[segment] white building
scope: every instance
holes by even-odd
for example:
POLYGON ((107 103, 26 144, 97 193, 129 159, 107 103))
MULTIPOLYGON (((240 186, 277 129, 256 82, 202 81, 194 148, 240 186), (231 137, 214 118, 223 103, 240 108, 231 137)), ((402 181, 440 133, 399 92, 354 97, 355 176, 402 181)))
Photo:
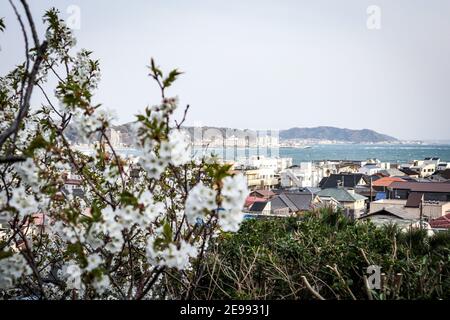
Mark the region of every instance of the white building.
POLYGON ((441 162, 437 165, 436 170, 439 171, 443 171, 447 169, 450 169, 450 163, 445 162, 441 162))
POLYGON ((281 182, 281 186, 285 188, 294 187, 304 188, 305 187, 317 187, 324 176, 326 176, 324 171, 322 167, 314 164, 311 162, 303 162, 298 166, 294 166, 282 171, 280 174, 281 182))
POLYGON ((247 159, 240 160, 236 165, 239 166, 251 167, 262 170, 269 170, 274 173, 278 173, 286 169, 292 165, 292 158, 267 157, 263 156, 257 156, 253 155, 247 159))
POLYGON ((111 128, 107 131, 107 136, 113 148, 118 147, 120 146, 121 142, 121 133, 118 131, 111 128))
POLYGON ((370 159, 366 161, 361 163, 361 168, 357 171, 366 175, 373 175, 379 173, 379 172, 384 170, 388 170, 391 168, 390 163, 386 162, 381 162, 380 160, 376 159, 370 159))
POLYGON ((408 164, 402 164, 401 167, 404 168, 408 168, 412 170, 417 172, 420 178, 424 178, 430 176, 436 171, 437 171, 439 166, 443 167, 443 165, 441 165, 441 161, 440 158, 438 158, 434 157, 434 158, 429 157, 422 160, 415 160, 408 164))

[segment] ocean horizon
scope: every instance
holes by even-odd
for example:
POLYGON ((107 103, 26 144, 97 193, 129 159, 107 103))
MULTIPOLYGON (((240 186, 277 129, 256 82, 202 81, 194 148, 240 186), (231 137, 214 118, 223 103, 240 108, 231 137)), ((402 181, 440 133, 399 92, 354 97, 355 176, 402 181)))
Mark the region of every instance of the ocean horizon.
MULTIPOLYGON (((223 148, 209 148, 193 147, 193 156, 197 157, 203 154, 209 154, 213 153, 222 159, 230 160, 238 160, 253 156, 292 158, 295 165, 301 162, 328 160, 348 160, 361 161, 369 159, 378 159, 383 162, 400 163, 405 163, 414 160, 420 160, 429 157, 436 157, 445 162, 450 162, 450 145, 392 145, 388 144, 384 145, 376 144, 331 144, 329 145, 313 145, 309 148, 305 149, 293 147, 265 148, 258 148, 254 147, 250 148, 235 148, 231 147, 223 148)), ((117 148, 116 151, 124 156, 137 156, 141 155, 141 150, 133 149, 117 148)), ((88 152, 87 148, 79 148, 80 151, 88 152)))

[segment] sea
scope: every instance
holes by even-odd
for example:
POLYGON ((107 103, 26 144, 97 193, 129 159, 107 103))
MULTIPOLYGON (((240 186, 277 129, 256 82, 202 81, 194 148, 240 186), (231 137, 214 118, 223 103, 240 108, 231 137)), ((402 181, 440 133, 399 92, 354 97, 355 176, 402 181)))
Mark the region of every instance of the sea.
POLYGON ((436 157, 445 162, 450 162, 450 145, 383 145, 345 144, 341 145, 336 144, 332 145, 315 145, 308 149, 288 148, 280 148, 280 155, 283 157, 289 157, 293 158, 293 162, 297 163, 305 161, 324 160, 364 160, 376 158, 383 162, 400 163, 404 163, 413 160, 419 160, 428 157, 436 157))
MULTIPOLYGON (((308 148, 280 147, 281 148, 214 148, 204 149, 197 147, 192 150, 194 156, 199 156, 212 153, 223 159, 230 160, 239 160, 251 156, 281 157, 292 158, 295 165, 301 162, 324 160, 353 160, 357 161, 371 159, 378 159, 383 162, 400 163, 405 163, 414 160, 419 160, 428 157, 436 157, 445 162, 450 162, 450 145, 422 145, 416 144, 412 145, 400 144, 402 145, 388 144, 322 144, 318 145, 313 145, 308 148)), ((141 154, 140 150, 128 149, 115 149, 124 156, 128 155, 137 156, 141 154)))

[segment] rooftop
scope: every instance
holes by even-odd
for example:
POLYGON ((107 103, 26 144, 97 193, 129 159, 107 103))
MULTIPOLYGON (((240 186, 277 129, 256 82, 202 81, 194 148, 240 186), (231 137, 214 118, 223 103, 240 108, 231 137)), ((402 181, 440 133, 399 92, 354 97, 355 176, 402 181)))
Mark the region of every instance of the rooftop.
POLYGON ((430 224, 432 228, 441 228, 450 229, 450 213, 430 221, 430 224))
POLYGON ((446 193, 450 193, 450 183, 438 182, 393 182, 390 186, 391 188, 396 189, 409 190, 413 192, 425 192, 446 193))
POLYGON ((353 192, 351 192, 343 188, 328 188, 330 189, 325 189, 321 191, 317 194, 319 197, 325 196, 323 197, 331 197, 335 199, 340 202, 354 202, 360 200, 366 200, 367 198, 363 196, 353 192))
MULTIPOLYGON (((321 182, 320 181, 320 186, 322 189, 331 188, 335 188, 339 186, 339 182, 343 183, 343 187, 350 188, 352 188, 359 184, 360 180, 366 178, 365 174, 360 173, 352 174, 347 173, 343 173, 341 174, 333 174, 328 177, 323 178, 321 182)), ((368 181, 363 180, 366 182, 368 181)))
POLYGON ((395 177, 384 177, 377 180, 372 183, 372 186, 377 187, 388 187, 394 182, 405 182, 405 180, 401 178, 395 177))
POLYGON ((267 205, 267 201, 261 201, 257 202, 254 202, 249 209, 250 212, 262 212, 266 206, 267 205))

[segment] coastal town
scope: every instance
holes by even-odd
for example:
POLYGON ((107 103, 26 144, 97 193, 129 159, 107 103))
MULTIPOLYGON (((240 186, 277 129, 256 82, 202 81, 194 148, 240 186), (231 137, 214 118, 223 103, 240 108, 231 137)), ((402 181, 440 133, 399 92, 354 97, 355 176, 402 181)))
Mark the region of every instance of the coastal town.
MULTIPOLYGON (((278 146, 278 140, 267 137, 260 137, 256 140, 260 154, 248 154, 240 158, 235 158, 220 161, 230 165, 231 174, 241 174, 245 177, 249 191, 243 210, 246 219, 300 216, 304 213, 329 208, 335 211, 339 210, 351 219, 361 221, 369 220, 377 225, 390 224, 394 223, 405 229, 412 228, 425 228, 430 234, 450 229, 450 163, 437 157, 429 157, 422 159, 412 159, 404 163, 383 162, 377 159, 358 160, 327 159, 306 162, 294 163, 292 158, 272 156, 263 153, 264 148, 278 146)), ((82 180, 76 173, 69 170, 64 174, 65 180, 63 189, 67 196, 83 197, 85 193, 82 180)), ((124 153, 124 171, 129 179, 138 179, 143 172, 139 164, 140 154, 132 155, 124 153)), ((122 142, 120 133, 112 129, 107 132, 111 145, 119 149, 126 147, 122 142)), ((245 146, 244 140, 233 137, 215 145, 227 147, 245 146)), ((86 149, 94 146, 74 145, 75 149, 83 150, 87 154, 86 149)), ((199 146, 210 145, 210 141, 199 146)), ((40 215, 39 220, 46 221, 40 215)))
MULTIPOLYGON (((343 301, 328 309, 314 303, 314 316, 324 310, 349 316, 348 301, 427 301, 450 300, 450 144, 449 117, 450 44, 442 40, 450 37, 450 2, 388 1, 372 4, 359 1, 197 1, 189 2, 143 1, 87 1, 11 0, 0 2, 0 246, 0 301, 11 301, 12 312, 17 312, 20 301, 82 301, 107 306, 100 300, 143 301, 128 309, 109 302, 106 309, 118 316, 114 306, 126 316, 138 305, 171 319, 244 317, 278 319, 280 310, 295 314, 308 308, 308 301, 343 301)), ((364 310, 375 310, 385 317, 386 309, 369 306, 364 310)), ((417 313, 418 308, 403 308, 401 312, 417 313)))
MULTIPOLYGON (((450 162, 433 156, 422 159, 411 159, 402 163, 384 162, 377 159, 355 160, 327 159, 295 163, 292 158, 279 156, 278 148, 289 147, 307 151, 314 144, 344 143, 339 141, 309 140, 279 140, 278 131, 245 131, 231 130, 227 132, 214 128, 204 128, 198 132, 192 127, 188 132, 194 137, 192 147, 198 147, 197 152, 192 151, 193 156, 205 155, 207 148, 215 148, 216 155, 231 166, 231 172, 241 174, 246 178, 248 188, 250 192, 245 202, 244 211, 246 218, 288 217, 325 208, 342 211, 349 218, 362 221, 369 220, 377 225, 394 223, 406 228, 416 227, 425 228, 431 232, 445 231, 450 229, 450 162), (251 152, 245 148, 252 148, 251 152)), ((109 129, 108 134, 113 146, 117 148, 131 148, 129 136, 126 140, 119 130, 109 129)), ((130 177, 139 177, 139 155, 128 155, 130 177)), ((82 194, 82 190, 76 187, 82 183, 69 174, 66 182, 68 189, 77 194, 82 194)), ((415 143, 408 141, 404 143, 415 143)))

